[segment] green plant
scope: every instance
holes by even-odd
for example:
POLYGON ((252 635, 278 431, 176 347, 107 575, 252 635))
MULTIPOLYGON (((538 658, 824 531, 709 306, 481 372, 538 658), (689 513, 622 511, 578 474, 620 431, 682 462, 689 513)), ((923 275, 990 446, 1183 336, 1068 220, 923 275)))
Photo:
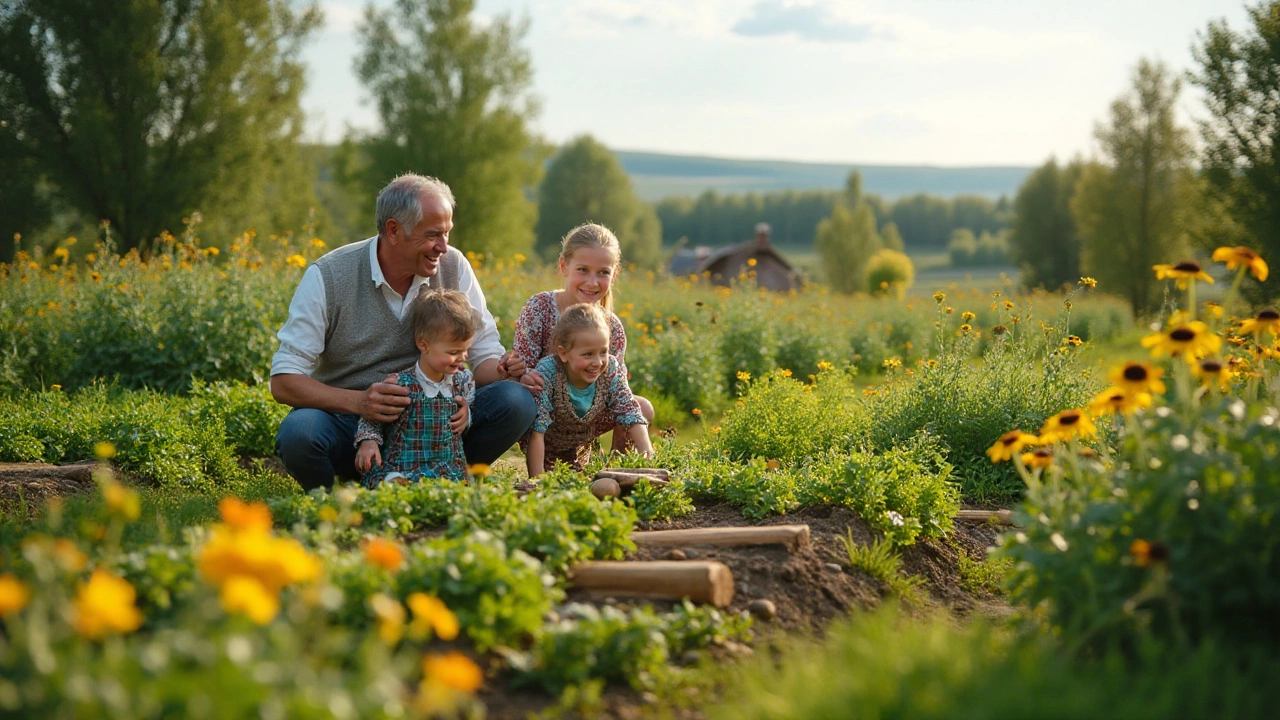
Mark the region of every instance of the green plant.
POLYGON ((915 277, 914 265, 906 254, 889 248, 880 249, 869 261, 867 270, 868 276, 867 285, 871 293, 901 299, 905 296, 906 291, 913 284, 915 277))
POLYGON ((786 369, 757 379, 744 374, 742 382, 744 394, 738 406, 725 413, 717 444, 736 459, 763 458, 790 463, 825 451, 849 446, 863 418, 849 407, 853 397, 853 387, 846 372, 832 369, 829 365, 822 368, 812 383, 801 383, 786 369))
POLYGON ((901 559, 892 542, 883 538, 877 539, 868 545, 860 544, 854 541, 851 529, 841 540, 845 547, 850 565, 886 585, 894 595, 908 601, 916 601, 924 581, 921 577, 904 574, 901 567, 901 559))

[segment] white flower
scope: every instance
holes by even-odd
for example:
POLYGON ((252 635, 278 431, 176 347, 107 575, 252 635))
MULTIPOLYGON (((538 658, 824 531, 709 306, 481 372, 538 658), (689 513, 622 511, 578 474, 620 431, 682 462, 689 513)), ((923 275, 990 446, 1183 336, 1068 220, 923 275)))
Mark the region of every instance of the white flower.
POLYGON ((903 516, 899 513, 895 511, 887 511, 887 515, 892 525, 896 527, 902 527, 905 523, 903 516))

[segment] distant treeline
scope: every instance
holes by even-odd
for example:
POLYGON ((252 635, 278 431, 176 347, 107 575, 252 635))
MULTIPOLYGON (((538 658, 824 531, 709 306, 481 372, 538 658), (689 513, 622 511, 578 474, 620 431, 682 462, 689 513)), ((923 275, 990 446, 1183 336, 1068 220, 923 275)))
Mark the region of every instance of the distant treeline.
MULTIPOLYGON (((662 224, 664 240, 669 244, 686 237, 689 245, 718 246, 746 241, 752 237, 755 224, 762 221, 771 224, 773 242, 778 245, 809 246, 813 245, 817 224, 829 215, 842 192, 835 190, 786 191, 724 195, 708 190, 696 198, 681 197, 664 199, 655 205, 662 224)), ((955 230, 964 228, 976 235, 997 233, 1011 224, 1011 203, 1004 196, 995 201, 979 196, 960 196, 950 199, 919 193, 890 203, 875 195, 863 196, 874 211, 879 228, 895 222, 907 248, 946 248, 955 230)))

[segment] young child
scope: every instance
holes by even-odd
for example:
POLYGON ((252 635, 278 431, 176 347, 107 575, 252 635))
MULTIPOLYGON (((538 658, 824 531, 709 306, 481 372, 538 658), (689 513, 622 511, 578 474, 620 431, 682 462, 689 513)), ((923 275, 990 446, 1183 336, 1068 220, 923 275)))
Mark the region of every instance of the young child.
POLYGON ((609 324, 603 309, 596 302, 572 305, 561 314, 554 331, 555 354, 541 360, 536 368, 544 381, 542 390, 537 396, 538 409, 526 452, 529 476, 533 478, 560 460, 579 470, 589 460, 592 444, 602 417, 612 426, 625 427, 625 435, 644 456, 652 456, 652 448, 647 431, 647 422, 630 390, 623 365, 609 352, 609 324))
MULTIPOLYGON (((626 336, 622 322, 612 311, 612 288, 620 263, 620 248, 617 238, 607 227, 593 223, 581 225, 573 229, 563 238, 558 270, 565 280, 565 288, 535 294, 525 304, 516 322, 513 350, 530 370, 520 380, 534 392, 540 391, 545 378, 534 369, 540 361, 555 354, 555 329, 561 314, 571 306, 580 303, 596 304, 603 310, 608 323, 608 352, 617 360, 624 378, 628 375, 625 369, 626 336)), ((611 416, 606 414, 599 417, 591 440, 614 429, 612 449, 621 452, 627 449, 629 441, 625 428, 614 426, 611 416)), ((646 422, 652 422, 654 414, 652 405, 644 397, 634 397, 646 422)))
POLYGON ((384 481, 401 478, 414 479, 423 476, 463 480, 468 472, 460 434, 470 425, 470 406, 474 400, 475 386, 472 373, 462 366, 479 325, 478 315, 461 291, 429 291, 424 288, 411 309, 415 342, 421 354, 415 365, 399 373, 395 382, 408 388, 411 403, 393 423, 379 424, 359 420, 355 440, 357 448, 356 465, 366 486, 372 489, 384 481), (450 418, 459 411, 463 411, 460 418, 451 423, 450 418))

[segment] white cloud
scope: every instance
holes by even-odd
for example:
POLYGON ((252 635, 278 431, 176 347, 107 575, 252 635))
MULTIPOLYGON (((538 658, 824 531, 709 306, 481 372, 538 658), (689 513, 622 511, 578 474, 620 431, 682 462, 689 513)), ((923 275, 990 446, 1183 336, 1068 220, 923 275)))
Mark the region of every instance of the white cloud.
POLYGON ((323 33, 339 35, 352 33, 359 22, 363 20, 364 14, 364 2, 349 0, 327 0, 319 5, 324 13, 325 23, 323 33))

